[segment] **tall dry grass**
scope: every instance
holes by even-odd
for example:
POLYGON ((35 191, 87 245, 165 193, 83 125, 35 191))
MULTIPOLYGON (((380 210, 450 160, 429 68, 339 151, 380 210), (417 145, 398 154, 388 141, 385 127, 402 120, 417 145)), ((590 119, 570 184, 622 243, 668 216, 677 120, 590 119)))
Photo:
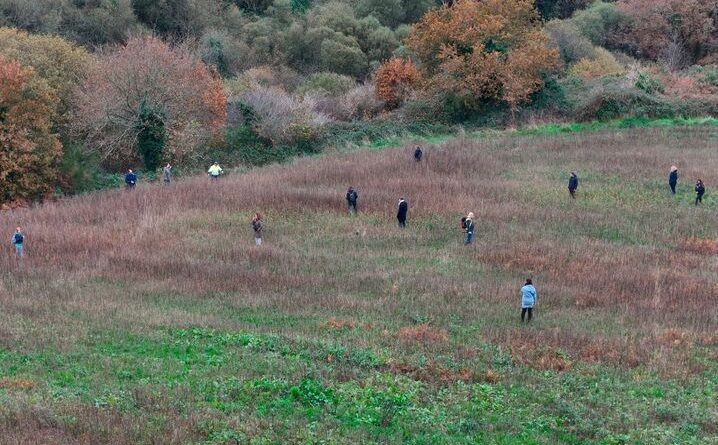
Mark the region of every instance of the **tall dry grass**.
MULTIPOLYGON (((694 240, 717 238, 716 201, 709 197, 702 208, 691 206, 690 181, 701 176, 710 189, 718 182, 718 159, 715 155, 715 129, 696 129, 644 130, 552 137, 503 137, 493 140, 457 140, 427 149, 424 163, 413 163, 410 147, 379 152, 367 151, 310 159, 226 177, 214 184, 201 177, 180 181, 169 187, 143 184, 132 192, 116 191, 50 203, 37 208, 0 214, 0 230, 9 238, 15 225, 23 226, 27 237, 27 258, 17 261, 8 247, 0 257, 3 274, 0 283, 0 345, 5 348, 70 347, 94 329, 116 326, 141 331, 163 326, 195 324, 236 329, 237 323, 223 311, 262 309, 306 316, 349 315, 357 319, 403 324, 416 313, 442 327, 452 318, 479 325, 482 337, 510 345, 525 340, 515 323, 518 289, 526 276, 534 276, 539 291, 538 322, 548 333, 546 343, 592 359, 661 365, 665 356, 643 348, 672 328, 687 332, 695 339, 715 334, 718 284, 712 252, 683 248, 694 240), (457 219, 470 210, 477 214, 477 245, 463 248, 457 219), (248 220, 255 210, 267 214, 265 246, 255 249, 248 220), (667 194, 667 166, 679 164, 684 188, 677 200, 667 194), (344 192, 350 184, 359 190, 360 217, 352 219, 345 216, 344 192), (394 217, 399 196, 410 201, 409 228, 403 233, 396 228, 394 217), (576 202, 570 200, 564 186, 569 170, 577 170, 583 182, 576 202), (607 353, 615 349, 638 352, 614 357, 607 353), (164 304, 147 303, 150 298, 160 298, 164 304), (175 298, 184 305, 168 309, 175 298)), ((272 330, 295 334, 291 327, 276 326, 272 330)))

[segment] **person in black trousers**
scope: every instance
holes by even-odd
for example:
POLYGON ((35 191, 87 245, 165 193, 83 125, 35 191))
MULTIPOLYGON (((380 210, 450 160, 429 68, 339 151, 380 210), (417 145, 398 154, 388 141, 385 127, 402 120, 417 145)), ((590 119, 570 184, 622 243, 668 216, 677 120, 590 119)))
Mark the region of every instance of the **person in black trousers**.
POLYGON ((407 201, 402 197, 399 202, 397 217, 398 223, 400 228, 406 228, 406 222, 408 210, 408 205, 407 201))
POLYGON ((423 152, 421 147, 417 145, 414 152, 414 158, 416 162, 420 162, 421 161, 423 156, 423 152))
POLYGON ((695 189, 696 195, 695 205, 702 203, 702 199, 705 193, 705 187, 702 180, 698 179, 696 183, 695 189))
POLYGON ((134 189, 136 185, 137 180, 137 176, 133 171, 132 169, 128 169, 128 171, 126 175, 125 176, 125 180, 126 188, 129 189, 134 189))
POLYGON ((575 172, 571 172, 571 174, 568 185, 568 189, 571 196, 571 197, 575 199, 575 194, 578 188, 579 183, 577 175, 575 172))
POLYGON ((669 179, 669 185, 671 189, 673 195, 677 194, 676 193, 676 188, 678 181, 678 170, 676 166, 672 166, 670 170, 669 179))
POLYGON ((353 187, 349 187, 349 188, 346 194, 346 199, 348 207, 348 211, 350 215, 355 214, 357 210, 357 206, 358 194, 353 187))

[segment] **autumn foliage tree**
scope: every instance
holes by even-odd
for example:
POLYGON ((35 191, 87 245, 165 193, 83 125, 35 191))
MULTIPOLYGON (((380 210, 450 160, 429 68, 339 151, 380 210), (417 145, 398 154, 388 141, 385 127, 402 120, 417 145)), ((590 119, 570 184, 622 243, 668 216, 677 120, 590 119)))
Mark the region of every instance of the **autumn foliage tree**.
POLYGON ((88 148, 98 150, 108 168, 121 168, 141 160, 153 160, 145 167, 154 168, 157 159, 178 160, 191 153, 224 125, 226 117, 226 98, 219 78, 184 48, 173 48, 156 37, 134 37, 124 46, 100 53, 89 67, 87 78, 81 87, 77 97, 76 127, 85 137, 88 148))
POLYGON ((35 200, 52 191, 57 171, 57 165, 62 153, 61 144, 52 132, 52 121, 57 105, 57 98, 44 80, 38 77, 32 68, 22 67, 19 63, 0 56, 0 202, 4 203, 10 201, 25 199, 35 200))
POLYGON ((672 68, 678 69, 706 58, 715 64, 718 45, 718 1, 714 0, 620 0, 617 4, 619 11, 629 18, 627 27, 619 31, 617 40, 640 56, 654 60, 661 60, 672 68))
POLYGON ((397 58, 393 58, 380 66, 377 70, 375 76, 375 89, 377 98, 385 102, 387 108, 392 109, 396 108, 404 102, 418 83, 421 77, 418 69, 413 62, 397 58))
POLYGON ((54 125, 56 130, 60 132, 62 136, 66 136, 70 118, 73 97, 78 84, 82 81, 89 58, 87 51, 72 43, 60 37, 38 34, 32 34, 12 28, 0 28, 0 54, 8 60, 16 61, 24 66, 33 68, 35 75, 46 81, 47 86, 52 89, 58 100, 54 125))
POLYGON ((407 46, 419 60, 429 89, 435 92, 458 97, 468 109, 477 108, 484 101, 502 101, 515 108, 543 86, 543 75, 557 67, 559 53, 549 45, 547 38, 540 29, 541 22, 532 0, 455 0, 453 4, 430 10, 412 29, 406 41, 407 46))

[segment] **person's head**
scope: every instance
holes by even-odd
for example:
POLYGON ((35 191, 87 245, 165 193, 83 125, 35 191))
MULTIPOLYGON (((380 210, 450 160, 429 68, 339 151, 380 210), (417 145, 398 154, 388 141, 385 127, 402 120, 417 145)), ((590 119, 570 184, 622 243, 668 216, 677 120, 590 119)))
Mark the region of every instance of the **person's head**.
POLYGON ((353 192, 354 190, 354 189, 351 185, 348 189, 348 192, 353 192))
POLYGON ((399 202, 405 201, 405 200, 402 196, 399 201, 401 201, 399 202))
POLYGON ((677 166, 673 165, 672 167, 671 165, 670 171, 673 172, 677 171, 678 170, 677 166))
POLYGON ((697 183, 700 184, 702 184, 703 180, 702 182, 702 179, 698 178, 700 179, 697 179, 697 183))
POLYGON ((572 175, 570 176, 576 176, 577 175, 576 172, 572 171, 570 174, 572 175))
POLYGON ((130 174, 134 172, 133 171, 132 169, 128 169, 128 173, 130 174))
POLYGON ((262 217, 261 213, 257 212, 256 211, 254 218, 256 220, 261 220, 262 218, 262 217))
POLYGON ((532 285, 532 280, 531 278, 527 278, 526 281, 525 285, 532 285))
POLYGON ((16 229, 16 232, 20 233, 21 231, 21 227, 18 226, 16 229))
POLYGON ((171 164, 169 163, 167 163, 166 166, 167 168, 171 168, 171 164))
POLYGON ((469 212, 467 216, 468 216, 469 219, 473 219, 475 215, 474 214, 473 212, 469 212))

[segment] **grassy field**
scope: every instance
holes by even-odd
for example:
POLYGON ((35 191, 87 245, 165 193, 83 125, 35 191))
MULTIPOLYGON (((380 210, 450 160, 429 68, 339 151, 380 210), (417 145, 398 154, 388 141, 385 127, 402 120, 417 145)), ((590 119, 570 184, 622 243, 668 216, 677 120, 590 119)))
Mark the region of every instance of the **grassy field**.
POLYGON ((211 184, 204 178, 186 179, 170 186, 142 185, 132 192, 113 191, 1 214, 0 229, 9 238, 16 224, 25 227, 28 257, 18 262, 7 249, 0 257, 0 444, 234 444, 400 444, 718 444, 718 197, 718 129, 714 126, 633 129, 452 140, 426 148, 425 163, 411 160, 411 147, 343 153, 250 171, 211 184), (519 287, 531 275, 540 295, 533 323, 519 323, 519 287), (458 219, 469 210, 476 212, 477 243, 465 248, 458 219), (255 248, 248 220, 256 210, 266 214, 265 246, 255 248), (401 195, 410 202, 408 229, 401 232, 395 225, 395 205, 401 195), (359 216, 346 216, 343 196, 349 184, 359 189, 359 216), (682 175, 678 196, 671 196, 666 183, 669 165, 678 164, 682 175), (692 182, 702 176, 709 190, 702 206, 693 206, 692 182), (571 169, 578 171, 582 184, 575 202, 565 188, 571 169))

